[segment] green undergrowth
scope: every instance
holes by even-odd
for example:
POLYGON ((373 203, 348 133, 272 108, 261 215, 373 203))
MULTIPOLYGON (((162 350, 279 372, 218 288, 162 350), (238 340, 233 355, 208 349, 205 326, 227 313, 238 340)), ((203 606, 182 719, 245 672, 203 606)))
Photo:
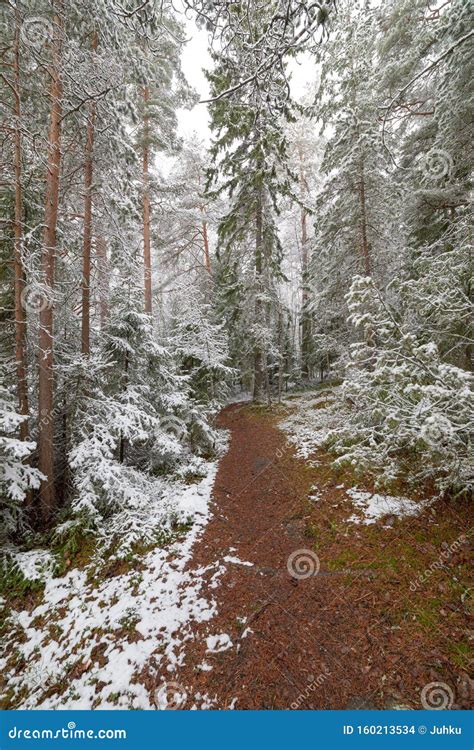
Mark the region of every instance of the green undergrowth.
POLYGON ((94 534, 78 524, 69 525, 59 534, 53 532, 40 538, 37 534, 27 545, 17 552, 30 551, 34 549, 46 549, 51 554, 52 565, 48 573, 35 579, 27 579, 12 557, 5 556, 0 567, 0 595, 5 601, 5 607, 18 609, 33 607, 42 600, 45 586, 45 575, 57 578, 63 577, 72 569, 87 569, 87 583, 98 586, 103 581, 119 575, 144 570, 143 558, 150 552, 157 548, 166 548, 183 537, 192 528, 192 520, 186 522, 175 523, 170 531, 157 533, 150 543, 137 542, 124 554, 118 554, 120 547, 120 540, 113 540, 107 547, 94 534))

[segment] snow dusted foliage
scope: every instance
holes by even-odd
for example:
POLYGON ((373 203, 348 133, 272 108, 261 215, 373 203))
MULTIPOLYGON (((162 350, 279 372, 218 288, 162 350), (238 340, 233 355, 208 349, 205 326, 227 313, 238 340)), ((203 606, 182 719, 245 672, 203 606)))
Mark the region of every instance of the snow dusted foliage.
POLYGON ((432 341, 425 342, 413 326, 401 319, 379 292, 370 277, 355 276, 347 299, 352 323, 362 332, 363 341, 353 345, 342 393, 350 407, 345 422, 331 437, 334 449, 339 455, 337 463, 349 463, 359 472, 374 471, 380 484, 389 484, 401 477, 417 482, 434 479, 441 490, 467 491, 472 485, 472 438, 474 405, 471 374, 459 367, 443 362, 437 345, 432 341))
MULTIPOLYGON (((0 543, 4 542, 7 535, 17 530, 21 526, 22 512, 22 506, 28 491, 38 487, 41 479, 39 471, 28 464, 27 460, 35 448, 34 441, 20 441, 16 436, 18 427, 25 418, 17 413, 12 399, 7 389, 0 385, 0 515, 1 519, 0 534, 0 543)), ((0 375, 4 374, 0 369, 0 375)))
POLYGON ((229 384, 236 373, 234 369, 228 366, 229 350, 223 322, 217 322, 211 304, 205 300, 205 294, 195 287, 185 286, 180 292, 173 309, 170 335, 174 354, 177 359, 179 370, 188 380, 191 397, 196 404, 206 405, 212 411, 227 398, 229 391, 229 384))
POLYGON ((170 533, 175 525, 186 520, 177 512, 170 489, 170 480, 162 476, 170 471, 179 474, 181 464, 193 464, 195 473, 199 475, 199 464, 195 458, 201 452, 209 455, 213 453, 216 434, 207 421, 208 413, 193 399, 192 378, 194 373, 180 371, 179 350, 174 353, 156 341, 149 317, 140 311, 130 298, 121 303, 117 301, 104 337, 104 344, 101 358, 89 359, 69 457, 74 487, 73 514, 109 542, 120 540, 120 550, 125 553, 139 540, 150 542, 170 533))

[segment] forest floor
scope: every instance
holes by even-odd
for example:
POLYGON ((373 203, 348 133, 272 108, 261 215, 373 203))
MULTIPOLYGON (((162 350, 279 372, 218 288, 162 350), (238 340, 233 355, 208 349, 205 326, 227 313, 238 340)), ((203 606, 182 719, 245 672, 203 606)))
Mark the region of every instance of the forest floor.
POLYGON ((195 624, 177 680, 178 688, 214 696, 213 708, 268 709, 423 708, 419 696, 425 684, 445 682, 452 691, 453 706, 466 707, 474 697, 469 677, 468 606, 467 598, 469 506, 464 502, 438 503, 414 518, 383 515, 381 521, 367 525, 350 523, 355 509, 345 490, 352 478, 334 470, 331 457, 320 451, 305 462, 295 456, 294 448, 277 425, 281 417, 292 411, 291 401, 271 409, 249 405, 234 405, 221 412, 220 425, 231 431, 230 449, 219 464, 214 490, 214 514, 194 552, 193 563, 205 566, 232 547, 237 561, 227 569, 216 592, 217 613, 210 623, 195 624), (300 555, 300 575, 311 572, 312 558, 308 551, 318 554, 319 572, 302 578, 291 575, 300 555), (209 652, 209 633, 221 633, 222 651, 209 652), (444 567, 430 567, 439 558, 444 567), (423 584, 418 578, 427 570, 423 584))
POLYGON ((327 397, 319 393, 290 397, 271 408, 237 403, 222 410, 218 424, 230 432, 230 447, 206 482, 213 492, 198 533, 179 547, 149 552, 127 566, 108 566, 106 575, 100 580, 71 570, 61 584, 32 602, 13 601, 15 634, 9 625, 9 654, 2 672, 7 684, 2 707, 81 708, 155 708, 268 709, 423 708, 431 683, 442 683, 450 707, 468 708, 473 696, 469 670, 472 665, 469 637, 469 567, 470 503, 459 500, 429 502, 427 494, 404 499, 406 513, 400 513, 399 498, 381 497, 370 484, 357 483, 351 473, 334 470, 333 459, 320 448, 307 448, 304 459, 298 454, 298 435, 285 434, 290 419, 303 420, 315 409, 324 409, 327 397), (70 652, 62 679, 55 676, 35 686, 29 661, 49 662, 60 651, 70 652))

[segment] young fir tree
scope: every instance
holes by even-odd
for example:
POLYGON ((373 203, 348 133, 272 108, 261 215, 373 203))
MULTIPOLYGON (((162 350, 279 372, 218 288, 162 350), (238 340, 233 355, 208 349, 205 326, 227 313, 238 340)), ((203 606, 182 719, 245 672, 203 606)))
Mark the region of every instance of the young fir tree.
POLYGON ((253 323, 249 331, 253 349, 253 398, 260 402, 268 391, 268 358, 272 345, 272 332, 271 328, 272 306, 276 297, 275 285, 281 257, 281 249, 275 224, 279 196, 290 195, 293 176, 289 171, 287 157, 287 142, 283 124, 294 117, 294 109, 291 102, 284 73, 280 68, 269 71, 264 82, 258 79, 248 86, 239 86, 231 93, 224 93, 246 77, 255 66, 264 61, 264 38, 272 18, 272 4, 266 8, 256 7, 250 16, 242 19, 238 6, 232 7, 231 15, 235 13, 240 23, 244 20, 245 32, 240 36, 230 36, 221 52, 212 52, 214 67, 207 75, 213 99, 210 104, 211 126, 216 135, 211 150, 211 157, 216 166, 209 171, 209 184, 218 182, 216 193, 227 192, 231 206, 220 222, 218 230, 220 247, 230 249, 240 242, 253 245, 254 279, 252 294, 254 314, 253 323))

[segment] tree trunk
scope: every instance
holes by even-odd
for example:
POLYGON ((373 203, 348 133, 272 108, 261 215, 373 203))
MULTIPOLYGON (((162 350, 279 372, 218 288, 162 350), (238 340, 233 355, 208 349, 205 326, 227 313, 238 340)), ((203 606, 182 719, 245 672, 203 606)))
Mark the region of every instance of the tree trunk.
MULTIPOLYGON (((307 211, 303 206, 301 209, 301 235, 302 257, 302 299, 301 322, 301 372, 303 377, 309 378, 309 352, 311 333, 311 322, 308 313, 308 294, 307 283, 309 258, 308 249, 307 215, 307 211)), ((302 193, 309 195, 309 187, 304 168, 304 156, 301 147, 299 149, 300 175, 300 185, 302 193)))
MULTIPOLYGON (((23 240, 22 225, 22 195, 21 172, 21 110, 19 53, 20 43, 20 18, 19 9, 17 4, 15 11, 16 24, 15 28, 13 65, 14 79, 14 115, 15 119, 14 134, 15 190, 14 239, 14 286, 15 308, 15 348, 19 413, 25 417, 29 416, 28 397, 27 368, 26 337, 26 312, 24 302, 25 278, 22 255, 22 244, 23 240)), ((19 425, 19 436, 22 441, 28 439, 29 431, 27 418, 19 425)))
POLYGON ((149 86, 144 86, 144 125, 143 148, 143 230, 144 252, 144 284, 145 306, 145 313, 152 315, 151 263, 150 234, 150 207, 149 184, 149 117, 148 113, 149 91, 149 86))
POLYGON ((365 176, 363 158, 361 158, 360 167, 360 175, 359 192, 361 216, 361 230, 362 250, 364 262, 364 269, 367 276, 371 276, 371 271, 370 254, 367 236, 367 214, 366 205, 365 182, 365 176))
MULTIPOLYGON (((261 188, 260 187, 257 201, 256 216, 255 255, 256 289, 255 314, 255 322, 258 328, 263 326, 265 312, 263 298, 263 212, 261 188)), ((260 338, 260 331, 257 329, 257 336, 254 346, 254 374, 253 397, 254 401, 261 402, 264 400, 265 381, 265 370, 264 353, 262 349, 260 338)))
MULTIPOLYGON (((210 259, 209 246, 207 226, 207 223, 203 218, 202 223, 202 231, 204 251, 204 255, 205 267, 208 273, 211 274, 211 266, 210 259)), ((201 207, 201 213, 203 210, 201 207)))
MULTIPOLYGON (((91 260, 92 222, 92 192, 93 170, 93 151, 96 108, 95 99, 90 105, 87 128, 84 171, 84 187, 85 191, 84 202, 83 260, 82 289, 82 316, 81 349, 83 355, 90 355, 90 294, 91 260)), ((97 33, 93 32, 92 49, 94 54, 97 48, 97 33)))
POLYGON ((301 326, 302 330, 301 343, 301 369, 303 377, 309 378, 309 353, 311 333, 310 320, 308 312, 308 291, 307 287, 308 275, 308 247, 307 224, 307 212, 303 207, 301 210, 301 231, 302 253, 302 297, 301 326))
POLYGON ((109 276, 109 272, 107 256, 107 247, 105 239, 102 235, 98 235, 95 242, 97 259, 98 271, 99 303, 99 314, 101 331, 105 329, 108 317, 109 276))
MULTIPOLYGON (((123 435, 122 431, 120 435, 119 446, 119 462, 123 465, 125 458, 126 444, 126 440, 123 435)), ((124 368, 123 379, 124 387, 124 391, 127 386, 128 381, 129 359, 129 353, 125 351, 124 368)))
POLYGON ((45 198, 45 225, 41 266, 41 276, 47 292, 42 301, 40 311, 39 346, 39 393, 38 402, 39 414, 38 453, 38 468, 47 477, 41 484, 39 493, 41 514, 44 522, 48 522, 54 509, 55 501, 54 477, 53 412, 53 380, 54 376, 53 363, 53 317, 52 292, 54 285, 54 277, 61 155, 61 107, 62 85, 60 71, 62 48, 62 0, 58 0, 57 5, 58 10, 54 17, 54 37, 51 44, 52 56, 50 71, 51 84, 50 89, 50 117, 45 198))

